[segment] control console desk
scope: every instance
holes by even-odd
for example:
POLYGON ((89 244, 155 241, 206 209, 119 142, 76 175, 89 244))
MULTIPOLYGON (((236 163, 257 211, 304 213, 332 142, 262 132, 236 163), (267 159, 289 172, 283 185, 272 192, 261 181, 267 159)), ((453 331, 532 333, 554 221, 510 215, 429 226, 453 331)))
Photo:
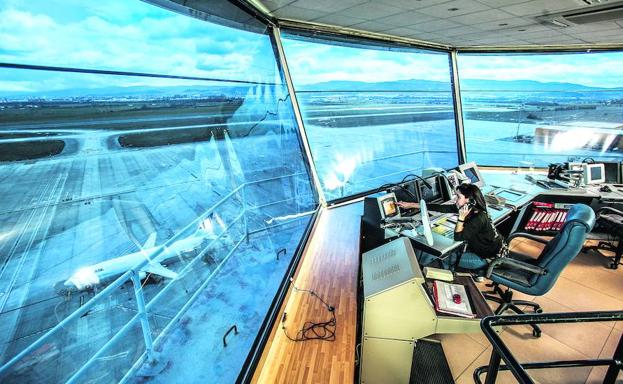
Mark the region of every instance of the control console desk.
MULTIPOLYGON (((361 382, 370 383, 408 383, 412 371, 411 367, 414 352, 418 347, 419 340, 428 336, 439 333, 455 333, 480 332, 480 321, 483 317, 494 315, 469 275, 454 275, 453 283, 463 285, 473 314, 473 319, 443 313, 436 311, 435 300, 430 290, 431 280, 425 278, 416 259, 410 241, 405 238, 399 238, 363 254, 361 262, 362 268, 363 292, 361 382)), ((413 372, 417 375, 422 372, 413 372)))

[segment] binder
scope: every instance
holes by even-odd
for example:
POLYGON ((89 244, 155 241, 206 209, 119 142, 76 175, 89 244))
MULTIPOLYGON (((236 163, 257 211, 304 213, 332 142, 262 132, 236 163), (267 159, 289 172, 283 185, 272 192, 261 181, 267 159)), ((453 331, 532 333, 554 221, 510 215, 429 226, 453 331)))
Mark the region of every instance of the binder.
POLYGON ((472 310, 466 290, 464 286, 459 284, 446 283, 446 282, 435 280, 433 283, 433 295, 435 304, 435 308, 438 312, 450 314, 462 317, 471 318, 477 317, 472 310), (460 299, 460 303, 456 303, 453 299, 453 295, 459 295, 460 299))

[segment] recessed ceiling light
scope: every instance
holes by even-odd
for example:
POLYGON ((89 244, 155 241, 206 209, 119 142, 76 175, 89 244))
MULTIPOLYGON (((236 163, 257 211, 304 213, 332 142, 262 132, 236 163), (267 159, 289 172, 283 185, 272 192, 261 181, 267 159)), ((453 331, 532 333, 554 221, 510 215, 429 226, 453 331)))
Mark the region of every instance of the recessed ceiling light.
POLYGON ((447 10, 452 12, 454 11, 458 11, 459 9, 460 8, 452 7, 454 8, 450 8, 447 10))

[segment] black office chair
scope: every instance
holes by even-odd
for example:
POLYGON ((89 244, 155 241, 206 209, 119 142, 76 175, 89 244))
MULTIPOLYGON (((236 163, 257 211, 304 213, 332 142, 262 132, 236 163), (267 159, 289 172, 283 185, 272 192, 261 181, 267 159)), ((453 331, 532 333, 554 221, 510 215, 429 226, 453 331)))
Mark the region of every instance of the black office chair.
POLYGON ((610 207, 602 207, 597 212, 596 228, 598 232, 604 233, 608 235, 608 241, 599 241, 598 245, 594 246, 588 246, 584 248, 585 251, 594 250, 601 255, 601 250, 605 250, 614 253, 614 256, 610 257, 612 261, 609 266, 613 269, 617 269, 619 264, 621 264, 621 260, 623 252, 623 242, 621 241, 623 238, 623 212, 617 209, 610 207))
MULTIPOLYGON (((582 204, 575 204, 570 208, 563 226, 559 233, 549 241, 538 236, 520 232, 513 233, 508 240, 509 244, 512 239, 520 237, 527 238, 546 245, 537 259, 511 250, 508 257, 499 258, 492 261, 488 268, 486 276, 493 281, 493 292, 485 293, 485 298, 500 304, 495 311, 496 314, 501 314, 509 308, 518 314, 525 313, 517 306, 525 305, 533 308, 534 312, 542 312, 541 307, 536 302, 521 300, 512 300, 513 289, 529 295, 538 296, 545 294, 552 288, 558 277, 567 264, 577 256, 581 250, 587 235, 592 229, 595 223, 595 214, 589 206, 582 204), (501 290, 500 285, 507 287, 506 291, 501 290), (496 293, 500 297, 489 294, 496 293)), ((534 337, 540 337, 541 331, 537 325, 532 325, 534 337)))

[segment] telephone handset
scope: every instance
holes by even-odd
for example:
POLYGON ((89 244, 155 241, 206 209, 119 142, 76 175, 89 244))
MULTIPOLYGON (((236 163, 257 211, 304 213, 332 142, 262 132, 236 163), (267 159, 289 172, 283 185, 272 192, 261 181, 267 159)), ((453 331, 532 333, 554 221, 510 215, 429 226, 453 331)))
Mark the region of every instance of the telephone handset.
POLYGON ((475 205, 474 203, 470 202, 468 202, 459 208, 459 214, 462 211, 472 210, 475 205))

